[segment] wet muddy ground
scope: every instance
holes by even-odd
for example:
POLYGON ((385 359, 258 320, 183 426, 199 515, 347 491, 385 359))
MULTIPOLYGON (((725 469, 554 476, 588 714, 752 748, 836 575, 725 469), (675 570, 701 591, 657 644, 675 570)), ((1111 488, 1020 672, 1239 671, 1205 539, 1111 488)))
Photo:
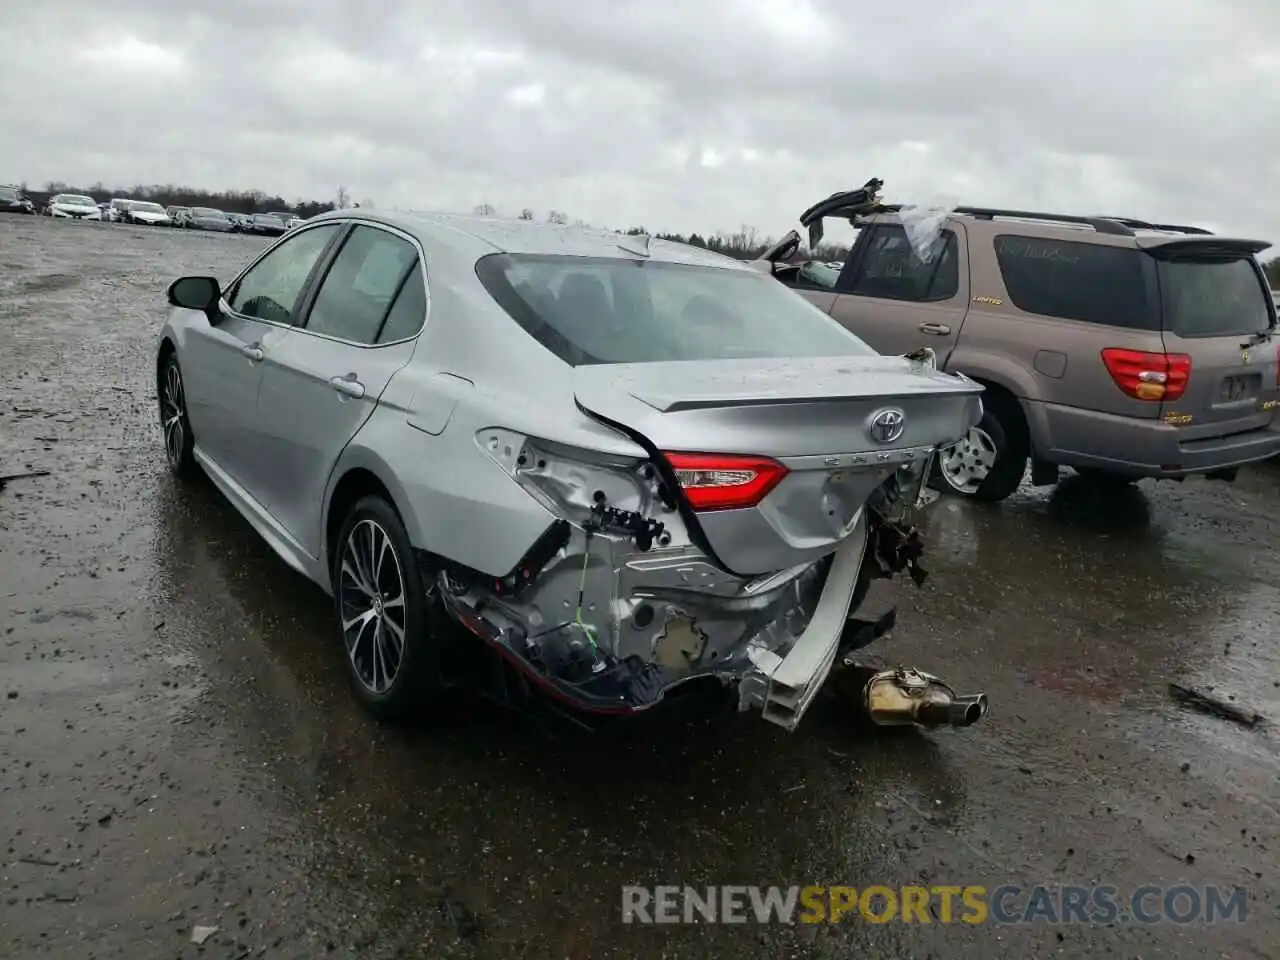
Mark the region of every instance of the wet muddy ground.
POLYGON ((899 604, 899 627, 881 655, 941 672, 963 692, 987 691, 993 709, 971 730, 889 736, 857 730, 840 702, 821 703, 793 736, 748 716, 712 737, 689 730, 630 746, 548 738, 493 708, 461 705, 451 722, 393 732, 368 721, 348 694, 323 595, 287 569, 207 484, 184 490, 166 474, 156 422, 151 351, 168 280, 185 272, 230 276, 263 242, 247 238, 13 217, 0 223, 1 472, 51 470, 0 491, 0 957, 725 957, 1268 957, 1280 951, 1276 869, 1280 843, 1280 734, 1189 712, 1168 700, 1170 680, 1211 689, 1280 721, 1280 463, 1244 471, 1234 486, 1195 480, 1103 494, 1072 480, 989 508, 944 499, 930 507, 928 584, 877 585, 871 605, 899 604), (1250 891, 1246 922, 1015 926, 848 921, 836 926, 625 927, 619 889, 629 884, 1068 884, 1242 886, 1250 891), (194 925, 218 927, 201 948, 190 943, 194 925))

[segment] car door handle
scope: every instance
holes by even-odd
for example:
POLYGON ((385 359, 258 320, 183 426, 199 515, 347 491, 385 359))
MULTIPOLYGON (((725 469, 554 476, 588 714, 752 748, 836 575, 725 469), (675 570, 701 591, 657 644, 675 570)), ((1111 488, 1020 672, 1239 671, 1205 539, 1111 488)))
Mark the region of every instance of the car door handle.
POLYGON ((255 343, 241 348, 242 354, 252 361, 257 362, 263 361, 264 353, 259 343, 255 343))
POLYGON ((365 386, 357 380, 355 374, 349 374, 344 377, 333 377, 329 379, 329 385, 336 391, 344 395, 359 399, 365 396, 365 386))
POLYGON ((919 323, 918 329, 923 333, 934 335, 945 336, 951 334, 951 329, 948 325, 930 322, 919 323))

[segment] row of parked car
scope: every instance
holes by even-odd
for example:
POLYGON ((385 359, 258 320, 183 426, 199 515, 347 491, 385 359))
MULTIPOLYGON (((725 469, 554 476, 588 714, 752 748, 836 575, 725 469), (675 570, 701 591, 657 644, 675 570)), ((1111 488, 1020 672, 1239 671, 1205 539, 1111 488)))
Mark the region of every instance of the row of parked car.
POLYGON ((173 205, 165 209, 171 226, 189 229, 199 229, 226 232, 242 232, 278 236, 302 223, 302 218, 291 212, 278 212, 245 214, 234 212, 227 212, 207 207, 186 207, 173 205))
POLYGON ((54 194, 40 210, 17 186, 0 186, 0 210, 31 215, 38 213, 55 218, 207 230, 222 232, 241 232, 269 236, 279 236, 303 222, 297 214, 287 211, 247 214, 228 212, 209 207, 162 206, 156 202, 126 198, 115 198, 101 203, 88 196, 68 193, 54 194))

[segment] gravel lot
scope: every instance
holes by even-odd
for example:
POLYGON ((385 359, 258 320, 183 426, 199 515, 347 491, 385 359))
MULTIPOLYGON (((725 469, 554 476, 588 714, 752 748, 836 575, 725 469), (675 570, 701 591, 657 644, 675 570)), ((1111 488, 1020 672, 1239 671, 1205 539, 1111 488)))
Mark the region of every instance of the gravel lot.
POLYGON ((264 241, 241 237, 12 217, 0 222, 0 353, 8 367, 0 417, 0 472, 51 470, 0 491, 0 955, 15 957, 669 957, 1268 957, 1280 950, 1276 852, 1280 850, 1280 735, 1275 724, 1249 730, 1172 704, 1169 681, 1211 688, 1279 721, 1280 463, 1244 471, 1234 486, 1196 480, 1104 494, 1071 480, 988 509, 944 498, 930 509, 927 586, 893 585, 872 595, 876 605, 899 603, 899 627, 884 655, 939 672, 964 692, 986 690, 993 710, 972 730, 889 736, 856 731, 843 704, 823 703, 791 737, 749 717, 714 736, 666 736, 640 746, 549 739, 489 706, 461 709, 455 723, 396 732, 375 727, 349 697, 322 593, 289 571, 209 486, 180 491, 165 471, 156 421, 151 352, 168 280, 189 272, 229 277, 264 241), (1113 884, 1123 890, 1182 882, 1248 887, 1248 920, 1217 925, 907 925, 636 927, 620 923, 621 884, 1113 884), (440 901, 464 903, 476 927, 451 923, 440 901), (189 942, 195 924, 219 927, 202 948, 189 942))

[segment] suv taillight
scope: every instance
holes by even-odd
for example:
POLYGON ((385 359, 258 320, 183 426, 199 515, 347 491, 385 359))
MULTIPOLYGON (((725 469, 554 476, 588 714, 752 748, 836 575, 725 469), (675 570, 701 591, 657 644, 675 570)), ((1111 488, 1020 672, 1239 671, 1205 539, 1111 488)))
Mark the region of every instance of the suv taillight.
POLYGON ((1171 401, 1179 399, 1185 390, 1191 371, 1191 357, 1184 354, 1155 353, 1119 348, 1107 348, 1102 351, 1102 360, 1117 386, 1128 396, 1145 401, 1171 401))
POLYGON ((767 457, 721 454, 665 452, 665 457, 673 469, 683 491, 693 509, 700 511, 748 508, 758 505, 782 480, 789 473, 785 466, 767 457))

